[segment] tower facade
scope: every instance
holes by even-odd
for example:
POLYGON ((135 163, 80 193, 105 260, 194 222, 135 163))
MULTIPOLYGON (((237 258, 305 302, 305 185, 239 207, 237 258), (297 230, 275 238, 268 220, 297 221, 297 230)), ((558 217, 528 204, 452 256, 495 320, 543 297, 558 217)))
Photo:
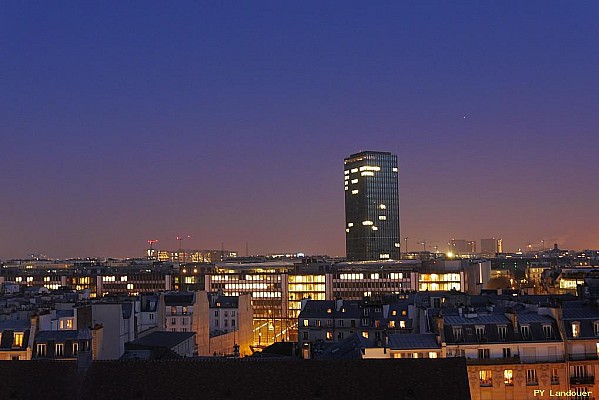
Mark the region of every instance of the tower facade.
POLYGON ((398 172, 397 156, 387 152, 364 151, 350 156, 344 160, 346 243, 346 253, 348 260, 367 260, 400 259, 400 234, 398 172))

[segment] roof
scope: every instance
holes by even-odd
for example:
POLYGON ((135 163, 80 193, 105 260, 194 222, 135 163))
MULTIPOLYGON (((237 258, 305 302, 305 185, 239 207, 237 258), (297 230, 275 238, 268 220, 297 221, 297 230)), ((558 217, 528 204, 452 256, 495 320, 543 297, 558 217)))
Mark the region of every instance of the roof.
POLYGON ((194 361, 114 361, 93 362, 86 373, 78 374, 75 362, 35 361, 24 363, 0 363, 0 374, 6 382, 12 382, 5 390, 7 397, 17 399, 42 398, 46 400, 81 399, 89 400, 124 399, 164 400, 169 399, 190 400, 200 398, 212 399, 277 400, 282 398, 286 400, 314 399, 318 400, 355 399, 358 394, 367 394, 369 398, 392 398, 396 400, 470 400, 466 362, 465 358, 429 359, 354 360, 284 360, 265 358, 259 359, 194 361), (45 379, 31 379, 42 375, 45 379))
POLYGON ((129 348, 143 348, 141 347, 149 348, 153 347, 172 348, 185 341, 195 336, 195 332, 178 332, 156 331, 130 342, 125 345, 129 348))
POLYGON ((86 328, 81 330, 59 330, 39 331, 35 338, 35 343, 44 343, 50 341, 62 342, 70 340, 90 339, 92 338, 90 330, 86 328))
POLYGON ((413 349, 434 349, 441 348, 440 344, 437 341, 436 335, 432 334, 391 334, 389 336, 388 347, 394 350, 413 349))
POLYGON ((446 325, 473 325, 480 324, 478 325, 491 324, 506 324, 510 322, 510 321, 505 315, 501 314, 492 314, 488 315, 478 315, 472 318, 468 318, 464 316, 448 316, 444 317, 444 321, 446 325))
POLYGON ((0 321, 0 331, 9 330, 18 331, 22 331, 30 329, 31 323, 29 319, 21 319, 17 320, 10 320, 0 321))
POLYGON ((193 292, 186 292, 176 293, 172 292, 164 295, 164 301, 166 306, 189 306, 193 304, 195 295, 193 292))

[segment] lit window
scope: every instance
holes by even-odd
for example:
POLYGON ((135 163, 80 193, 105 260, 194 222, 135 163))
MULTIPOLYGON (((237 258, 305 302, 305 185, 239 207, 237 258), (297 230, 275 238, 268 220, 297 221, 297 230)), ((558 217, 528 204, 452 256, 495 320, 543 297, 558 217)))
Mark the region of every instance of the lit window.
POLYGON ((389 259, 390 257, 390 255, 385 253, 386 254, 382 254, 378 255, 380 256, 380 259, 389 259))
POLYGON ((395 321, 389 321, 389 328, 395 328, 395 321))
POLYGON ((372 230, 375 231, 379 230, 378 229, 378 227, 374 226, 372 226, 372 230))
POLYGON ((50 281, 50 277, 44 277, 44 282, 49 282, 50 281))
POLYGON ((349 176, 346 175, 344 178, 345 181, 349 180, 349 176))
POLYGON ((396 316, 397 314, 397 310, 392 310, 391 314, 392 316, 396 316))
POLYGON ((349 175, 350 171, 349 170, 345 170, 344 173, 344 175, 349 175))
POLYGON ((331 331, 327 331, 326 334, 326 339, 328 340, 332 340, 333 338, 333 333, 331 331))
POLYGON ((399 321, 399 324, 400 328, 405 328, 406 326, 406 325, 405 321, 399 321))
POLYGON ((347 191, 349 190, 348 186, 345 186, 344 190, 345 188, 345 191, 347 191))
POLYGON ((380 220, 385 220, 387 219, 386 216, 382 215, 379 215, 378 218, 380 220))
POLYGON ((15 332, 13 335, 14 342, 13 347, 22 347, 23 343, 23 339, 24 335, 22 332, 15 332))
POLYGON ((370 226, 374 224, 372 223, 374 222, 370 221, 366 220, 368 221, 364 221, 363 220, 362 225, 366 226, 370 226))
POLYGON ((573 322, 572 325, 572 335, 574 338, 578 338, 580 334, 580 324, 577 322, 573 322))
POLYGON ((368 339, 369 335, 367 331, 363 331, 362 334, 362 336, 367 339, 368 339))
POLYGON ((309 321, 308 319, 304 319, 303 321, 303 325, 304 327, 308 327, 309 325, 309 321))
POLYGON ((130 284, 126 284, 128 285, 126 286, 128 290, 132 290, 134 288, 133 284, 129 283, 130 284))
POLYGON ((358 172, 358 168, 353 168, 352 170, 351 168, 351 173, 355 173, 358 172))
POLYGON ((513 370, 509 369, 508 370, 504 370, 504 384, 507 386, 513 386, 513 370))
POLYGON ((386 205, 384 204, 380 204, 379 207, 381 209, 386 209, 386 205))
POLYGON ((398 248, 400 247, 400 243, 394 243, 394 245, 397 249, 398 248))
POLYGON ((353 227, 354 225, 351 221, 349 224, 348 222, 348 227, 353 227))
POLYGON ((398 168, 397 167, 393 167, 392 170, 394 172, 398 172, 398 168))
POLYGON ((353 179, 352 178, 351 183, 354 184, 358 183, 358 179, 353 179))
POLYGON ((438 358, 438 354, 435 352, 429 352, 428 355, 429 353, 429 358, 438 358))
POLYGON ((492 371, 490 370, 480 370, 479 373, 480 386, 492 386, 492 371))
POLYGON ((361 176, 374 176, 374 172, 370 171, 363 171, 362 173, 361 171, 361 176))
POLYGON ((359 192, 359 190, 352 190, 352 195, 358 194, 359 192))
POLYGON ((346 228, 346 232, 349 233, 350 231, 350 229, 348 228, 346 228))

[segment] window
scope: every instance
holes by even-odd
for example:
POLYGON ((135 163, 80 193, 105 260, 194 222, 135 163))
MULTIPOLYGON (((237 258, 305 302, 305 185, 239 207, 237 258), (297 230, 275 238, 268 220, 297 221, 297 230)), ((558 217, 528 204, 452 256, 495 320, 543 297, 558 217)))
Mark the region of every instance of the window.
POLYGON ((476 326, 475 329, 477 337, 479 341, 484 337, 485 333, 485 326, 476 326))
POLYGON ((486 359, 490 358, 490 349, 486 348, 488 349, 478 349, 478 358, 481 359, 486 359))
POLYGON ((179 320, 181 320, 181 324, 184 325, 185 323, 185 318, 183 317, 179 320))
POLYGON ((507 326, 498 326, 498 335, 500 340, 505 340, 507 335, 507 326))
POLYGON ((524 339, 529 339, 530 337, 530 326, 526 325, 522 325, 521 328, 521 332, 523 340, 524 339))
POLYGON ((236 315, 236 311, 232 310, 231 313, 231 317, 235 317, 236 315))
POLYGON ((183 315, 186 315, 188 312, 188 308, 187 306, 183 306, 182 311, 183 315))
POLYGON ((338 322, 338 326, 341 327, 345 326, 344 325, 344 321, 343 320, 339 320, 338 322))
POLYGON ((331 319, 327 320, 327 325, 328 327, 332 327, 333 325, 333 320, 329 320, 331 319))
POLYGON ((389 325, 388 323, 389 328, 395 328, 395 321, 389 321, 389 325))
POLYGON ((406 328, 406 324, 405 321, 399 321, 400 325, 400 328, 406 328))
POLYGON ((438 356, 437 352, 429 352, 428 355, 429 353, 429 358, 438 358, 438 356))
POLYGON ((543 325, 543 329, 544 335, 546 339, 550 339, 552 336, 552 329, 551 325, 543 325))
POLYGON ((396 310, 392 310, 391 314, 392 316, 396 316, 397 315, 397 311, 396 310))
POLYGON ((558 369, 556 368, 552 368, 551 380, 551 384, 554 385, 559 385, 559 378, 558 369))
POLYGON ((538 381, 537 374, 535 369, 527 369, 526 372, 526 385, 538 385, 538 381))
POLYGON ((363 331, 362 334, 362 336, 367 339, 368 339, 369 335, 367 331, 363 331))
POLYGON ((174 326, 176 323, 176 318, 172 318, 171 322, 174 326))
POLYGON ((479 372, 479 377, 480 385, 481 387, 488 386, 492 386, 492 371, 490 370, 482 370, 480 371, 479 372))
POLYGON ((578 338, 580 334, 580 323, 578 322, 573 322, 571 326, 572 328, 572 337, 574 338, 578 338))
POLYGON ((45 357, 46 355, 46 344, 37 344, 36 349, 37 358, 38 357, 45 357))
POLYGON ((342 332, 338 332, 338 340, 342 340, 344 337, 344 333, 342 332))
POLYGON ((453 326, 452 329, 455 342, 456 341, 462 341, 463 339, 463 330, 461 326, 453 326))
POLYGON ((14 332, 13 337, 14 341, 13 343, 13 347, 22 347, 23 343, 23 339, 24 335, 22 332, 14 332))
POLYGON ((224 317, 228 317, 228 312, 226 309, 224 312, 224 317))
POLYGON ((331 331, 327 331, 326 334, 326 340, 332 340, 333 338, 333 333, 331 331))
POLYGON ((228 327, 228 321, 226 318, 224 321, 224 327, 228 327))
POLYGON ((309 325, 309 321, 308 319, 304 319, 303 321, 303 325, 304 327, 308 327, 309 325))
POLYGON ((79 347, 77 342, 73 342, 72 347, 72 353, 73 355, 77 355, 78 351, 78 349, 79 347))
POLYGON ((511 348, 503 348, 503 358, 510 358, 511 356, 511 348))
POLYGON ((64 354, 64 344, 62 343, 57 343, 55 346, 55 356, 58 357, 62 357, 64 354))
POLYGON ((171 315, 177 315, 177 307, 175 306, 171 306, 171 315))
POLYGON ((510 370, 504 370, 504 382, 505 386, 513 386, 513 370, 509 369, 510 370))
POLYGON ((214 322, 216 327, 219 327, 219 321, 217 318, 214 322))
POLYGON ((321 320, 316 320, 316 326, 319 327, 321 326, 321 320))
POLYGON ((231 319, 231 327, 235 327, 236 325, 235 326, 236 322, 235 319, 231 319))
POLYGON ((308 332, 303 332, 303 340, 308 340, 308 332))
POLYGON ((149 314, 149 319, 152 320, 154 319, 154 314, 152 313, 149 314))
POLYGON ((219 310, 215 310, 214 312, 214 316, 217 317, 219 317, 219 310))

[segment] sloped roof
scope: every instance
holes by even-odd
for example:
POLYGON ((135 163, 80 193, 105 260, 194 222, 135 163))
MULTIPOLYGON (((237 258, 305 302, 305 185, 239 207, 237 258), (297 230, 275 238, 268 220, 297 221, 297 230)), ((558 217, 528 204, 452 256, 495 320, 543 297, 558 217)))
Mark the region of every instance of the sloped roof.
POLYGON ((77 374, 76 363, 35 361, 14 363, 0 363, 0 374, 5 382, 11 382, 4 392, 8 398, 20 399, 41 398, 48 400, 81 399, 89 400, 122 399, 162 400, 167 399, 190 400, 194 399, 295 400, 313 399, 318 400, 354 399, 361 397, 376 399, 389 398, 396 400, 470 400, 465 358, 429 359, 352 360, 283 360, 266 358, 247 360, 174 361, 139 361, 93 362, 85 374, 77 374), (45 379, 31 379, 37 375, 45 379))
POLYGON ((436 335, 432 334, 393 334, 389 336, 388 347, 394 350, 413 349, 440 349, 441 347, 437 340, 436 335))

